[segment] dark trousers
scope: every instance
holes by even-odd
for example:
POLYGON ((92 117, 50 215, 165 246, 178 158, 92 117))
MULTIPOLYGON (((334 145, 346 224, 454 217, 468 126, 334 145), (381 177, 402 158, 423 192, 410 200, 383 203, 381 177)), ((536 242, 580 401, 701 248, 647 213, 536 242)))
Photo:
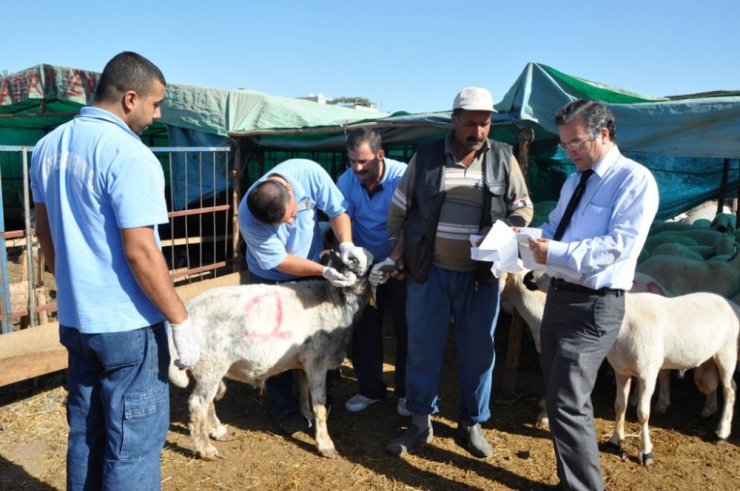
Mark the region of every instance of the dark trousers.
POLYGON ((372 399, 383 399, 386 394, 386 385, 383 379, 383 326, 384 312, 387 304, 390 310, 396 344, 395 363, 395 393, 397 397, 405 397, 406 380, 407 328, 405 311, 406 297, 406 282, 390 278, 387 283, 378 286, 376 293, 376 306, 366 306, 362 313, 353 333, 351 359, 358 381, 360 394, 372 399))
POLYGON ((604 488, 594 427, 591 395, 599 367, 615 341, 624 315, 624 296, 612 294, 599 295, 582 292, 558 290, 549 288, 541 329, 542 365, 546 395, 546 403, 556 457, 559 478, 564 489, 581 490, 600 490, 604 488))
MULTIPOLYGON (((266 391, 274 401, 273 414, 277 420, 281 420, 290 414, 299 412, 299 402, 293 388, 294 377, 291 370, 274 376, 267 379, 265 385, 266 391)), ((254 274, 250 270, 248 284, 279 284, 284 282, 267 279, 254 274)), ((326 376, 326 394, 328 406, 332 403, 331 390, 333 378, 333 371, 329 370, 326 376)), ((304 278, 298 278, 288 281, 298 281, 312 279, 316 277, 306 277, 304 278)))

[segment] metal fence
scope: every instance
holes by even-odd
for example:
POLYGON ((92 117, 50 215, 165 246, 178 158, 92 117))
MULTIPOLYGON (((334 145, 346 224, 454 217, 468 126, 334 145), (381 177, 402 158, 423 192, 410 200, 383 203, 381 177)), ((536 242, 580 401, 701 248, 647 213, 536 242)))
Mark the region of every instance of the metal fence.
MULTIPOLYGON (((237 204, 232 191, 233 161, 229 147, 152 147, 153 151, 162 164, 165 173, 169 223, 159 226, 162 249, 169 266, 171 278, 178 284, 214 277, 224 272, 239 269, 234 262, 234 214, 237 204)), ((45 271, 44 262, 35 236, 34 212, 30 190, 28 173, 33 147, 23 146, 0 146, 0 263, 0 312, 2 319, 2 333, 46 322, 56 311, 55 293, 56 289, 53 277, 45 271)))

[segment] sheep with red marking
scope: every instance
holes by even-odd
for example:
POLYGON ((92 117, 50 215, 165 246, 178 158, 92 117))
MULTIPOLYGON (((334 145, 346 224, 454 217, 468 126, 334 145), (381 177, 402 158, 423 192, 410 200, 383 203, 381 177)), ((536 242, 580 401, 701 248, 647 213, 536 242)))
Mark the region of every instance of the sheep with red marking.
MULTIPOLYGON (((198 329, 203 341, 200 360, 189 372, 196 383, 189 398, 190 428, 196 454, 207 460, 213 460, 220 455, 209 439, 226 440, 230 434, 215 414, 214 400, 223 389, 221 380, 225 377, 262 387, 267 378, 294 368, 301 386, 301 411, 310 421, 315 419, 317 448, 323 456, 335 458, 337 454, 327 429, 326 372, 339 366, 344 359, 355 319, 367 304, 371 294, 367 275, 372 258, 366 250, 369 260, 365 271, 353 271, 358 279, 353 286, 338 289, 325 280, 311 280, 274 285, 258 284, 218 288, 205 292, 186 304, 194 328, 198 329)), ((173 384, 183 387, 188 385, 187 374, 171 367, 170 379, 173 384)))

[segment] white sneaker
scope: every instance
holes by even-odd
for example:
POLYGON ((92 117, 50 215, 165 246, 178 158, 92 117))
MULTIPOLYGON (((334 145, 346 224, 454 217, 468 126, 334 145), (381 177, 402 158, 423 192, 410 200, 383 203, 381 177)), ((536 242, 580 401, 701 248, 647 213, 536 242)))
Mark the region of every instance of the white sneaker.
POLYGON ((370 405, 374 403, 379 401, 381 399, 372 399, 358 393, 345 402, 345 409, 351 412, 357 412, 361 411, 365 409, 370 405))
POLYGON ((396 410, 397 408, 397 413, 401 416, 412 416, 412 413, 407 409, 406 404, 407 400, 404 396, 398 399, 396 410))

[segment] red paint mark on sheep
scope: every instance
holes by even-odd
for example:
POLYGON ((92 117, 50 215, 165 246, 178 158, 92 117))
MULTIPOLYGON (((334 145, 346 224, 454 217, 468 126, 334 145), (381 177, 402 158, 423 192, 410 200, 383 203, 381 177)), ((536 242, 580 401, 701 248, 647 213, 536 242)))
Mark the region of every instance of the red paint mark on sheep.
MULTIPOLYGON (((291 331, 282 329, 283 317, 283 307, 279 292, 273 291, 257 296, 249 300, 245 305, 245 312, 248 316, 251 310, 259 306, 263 312, 267 312, 271 309, 264 307, 263 302, 271 302, 274 307, 274 325, 271 329, 260 332, 248 332, 244 335, 249 338, 260 339, 264 340, 272 338, 283 339, 289 339, 292 335, 291 331)), ((270 320, 265 317, 265 321, 270 320)))

